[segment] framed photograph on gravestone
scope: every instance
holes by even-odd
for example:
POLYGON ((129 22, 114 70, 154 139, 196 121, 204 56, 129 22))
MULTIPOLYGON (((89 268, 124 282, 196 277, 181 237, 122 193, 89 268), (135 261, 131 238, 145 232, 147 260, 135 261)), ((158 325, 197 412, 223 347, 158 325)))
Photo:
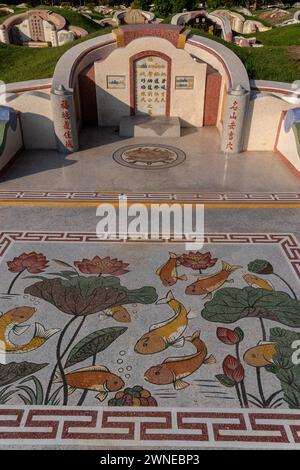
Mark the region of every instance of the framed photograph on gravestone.
POLYGON ((126 87, 126 77, 123 75, 108 75, 107 78, 107 88, 110 89, 125 89, 126 87))
POLYGON ((194 88, 194 77, 192 76, 176 76, 175 79, 175 89, 193 90, 194 88))

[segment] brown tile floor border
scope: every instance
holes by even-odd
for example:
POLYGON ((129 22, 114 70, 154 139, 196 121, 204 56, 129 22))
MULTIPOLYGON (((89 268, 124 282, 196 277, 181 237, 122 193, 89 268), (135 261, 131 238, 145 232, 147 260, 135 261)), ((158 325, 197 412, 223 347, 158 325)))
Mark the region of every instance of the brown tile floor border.
POLYGON ((142 448, 156 446, 163 448, 185 446, 211 448, 221 447, 248 448, 252 446, 256 448, 281 449, 300 449, 300 412, 295 410, 266 410, 262 411, 252 410, 228 409, 224 411, 196 409, 183 409, 169 408, 149 409, 134 408, 118 411, 103 407, 52 407, 6 406, 1 408, 0 413, 1 430, 0 435, 0 443, 1 447, 20 443, 24 446, 58 446, 69 445, 81 447, 88 446, 130 447, 135 446, 142 448))
POLYGON ((0 205, 13 205, 17 204, 24 205, 39 204, 52 205, 97 205, 104 202, 118 203, 121 198, 127 197, 128 203, 132 203, 137 202, 149 204, 154 203, 182 203, 203 204, 214 207, 233 207, 237 205, 239 207, 248 206, 263 207, 267 206, 278 207, 298 207, 300 204, 300 192, 258 192, 254 193, 232 192, 186 192, 170 193, 166 192, 140 193, 139 192, 126 194, 114 192, 90 191, 48 191, 14 190, 0 191, 0 205))

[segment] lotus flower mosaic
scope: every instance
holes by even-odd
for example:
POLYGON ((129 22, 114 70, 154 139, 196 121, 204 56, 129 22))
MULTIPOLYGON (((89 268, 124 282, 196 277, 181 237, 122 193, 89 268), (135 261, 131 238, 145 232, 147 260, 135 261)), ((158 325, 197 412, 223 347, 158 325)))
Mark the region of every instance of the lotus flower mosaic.
POLYGON ((204 269, 205 270, 214 266, 218 260, 217 258, 212 258, 212 256, 210 252, 203 253, 199 252, 190 252, 187 254, 182 254, 178 259, 179 263, 184 266, 191 269, 200 271, 201 273, 204 269))
POLYGON ((8 270, 12 272, 17 273, 27 270, 28 272, 33 274, 42 273, 48 266, 49 261, 43 254, 34 252, 28 253, 23 253, 17 257, 13 258, 13 260, 7 262, 8 270))
POLYGON ((117 259, 111 259, 110 257, 106 257, 102 258, 96 255, 92 260, 86 259, 81 260, 83 261, 75 261, 74 264, 79 270, 81 272, 85 274, 96 274, 101 275, 108 274, 117 276, 125 274, 130 271, 127 268, 129 264, 121 261, 117 259))
POLYGON ((226 328, 219 327, 218 329, 217 327, 217 336, 219 340, 228 345, 234 345, 238 344, 242 340, 244 336, 242 330, 239 328, 235 328, 237 329, 233 330, 226 328))

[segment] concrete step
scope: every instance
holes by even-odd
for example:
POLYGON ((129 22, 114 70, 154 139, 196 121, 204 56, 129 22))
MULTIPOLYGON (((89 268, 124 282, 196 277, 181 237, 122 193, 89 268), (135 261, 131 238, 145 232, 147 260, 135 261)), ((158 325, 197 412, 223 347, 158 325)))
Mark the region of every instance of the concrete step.
POLYGON ((123 137, 180 137, 181 133, 180 120, 178 117, 173 117, 157 116, 153 117, 147 116, 126 116, 121 119, 119 129, 119 135, 123 137))

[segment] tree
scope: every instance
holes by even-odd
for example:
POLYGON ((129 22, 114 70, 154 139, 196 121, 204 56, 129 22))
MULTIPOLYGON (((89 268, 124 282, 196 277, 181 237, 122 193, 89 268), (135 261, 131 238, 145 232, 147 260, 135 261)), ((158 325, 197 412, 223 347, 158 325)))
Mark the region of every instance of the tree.
POLYGON ((152 1, 150 0, 139 0, 140 8, 145 11, 149 11, 150 7, 152 3, 152 1))
POLYGON ((130 3, 130 8, 133 9, 139 9, 141 8, 140 1, 138 0, 133 0, 131 4, 130 3))
POLYGON ((191 11, 195 10, 198 6, 198 2, 194 0, 171 0, 172 6, 172 12, 175 13, 179 13, 183 11, 185 9, 189 11, 191 11))
POLYGON ((156 13, 160 16, 165 17, 171 14, 172 12, 172 4, 170 0, 154 0, 154 8, 156 13))

